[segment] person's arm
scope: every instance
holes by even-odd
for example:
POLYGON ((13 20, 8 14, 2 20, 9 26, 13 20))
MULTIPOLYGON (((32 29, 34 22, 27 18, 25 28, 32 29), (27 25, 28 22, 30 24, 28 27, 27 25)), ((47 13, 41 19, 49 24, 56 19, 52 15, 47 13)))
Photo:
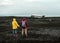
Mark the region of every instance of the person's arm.
POLYGON ((17 22, 16 21, 16 25, 19 27, 20 27, 17 22))
POLYGON ((28 28, 28 22, 26 20, 26 25, 28 28))

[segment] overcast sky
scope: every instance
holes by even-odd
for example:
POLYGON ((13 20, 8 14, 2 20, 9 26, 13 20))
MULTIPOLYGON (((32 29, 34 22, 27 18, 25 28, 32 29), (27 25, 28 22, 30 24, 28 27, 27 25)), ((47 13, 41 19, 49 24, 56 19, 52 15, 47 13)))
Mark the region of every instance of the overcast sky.
POLYGON ((0 0, 0 16, 30 16, 32 14, 42 15, 49 16, 60 16, 60 0, 0 0))

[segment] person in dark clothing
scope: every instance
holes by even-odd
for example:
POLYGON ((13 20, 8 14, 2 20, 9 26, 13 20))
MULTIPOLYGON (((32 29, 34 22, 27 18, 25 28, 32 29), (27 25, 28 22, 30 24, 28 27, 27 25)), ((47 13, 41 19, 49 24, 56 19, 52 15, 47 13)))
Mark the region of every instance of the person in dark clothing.
POLYGON ((22 18, 22 20, 20 24, 22 28, 22 37, 25 33, 25 36, 27 36, 27 32, 28 22, 26 18, 22 18))

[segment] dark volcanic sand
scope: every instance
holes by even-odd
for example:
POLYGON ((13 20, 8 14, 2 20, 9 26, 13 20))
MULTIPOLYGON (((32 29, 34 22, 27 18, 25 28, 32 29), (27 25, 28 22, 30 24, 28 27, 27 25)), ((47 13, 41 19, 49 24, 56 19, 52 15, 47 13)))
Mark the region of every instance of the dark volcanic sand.
MULTIPOLYGON (((60 41, 60 23, 59 25, 60 21, 60 20, 53 19, 52 21, 47 20, 47 18, 43 19, 37 19, 31 18, 27 18, 29 25, 28 32, 28 36, 26 37, 22 37, 21 32, 21 28, 18 29, 18 35, 17 33, 15 37, 12 33, 11 22, 13 17, 0 17, 0 43, 39 43, 37 42, 43 43, 41 42, 46 43, 51 43, 56 42, 54 43, 58 42, 57 43, 60 41)), ((19 24, 21 20, 21 18, 16 17, 18 22, 19 24)))

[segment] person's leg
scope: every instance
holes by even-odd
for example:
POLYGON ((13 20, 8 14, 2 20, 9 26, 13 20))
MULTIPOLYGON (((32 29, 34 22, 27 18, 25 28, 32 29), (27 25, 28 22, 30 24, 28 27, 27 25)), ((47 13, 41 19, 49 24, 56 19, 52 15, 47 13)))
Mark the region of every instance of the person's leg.
POLYGON ((17 29, 15 29, 15 34, 17 34, 17 29))
POLYGON ((15 33, 13 28, 13 32, 12 30, 13 34, 15 33))
POLYGON ((27 37, 27 27, 25 30, 25 34, 27 37))
POLYGON ((18 37, 17 30, 16 28, 15 30, 15 37, 17 38, 18 37))
POLYGON ((24 29, 22 29, 22 37, 24 34, 24 29))

